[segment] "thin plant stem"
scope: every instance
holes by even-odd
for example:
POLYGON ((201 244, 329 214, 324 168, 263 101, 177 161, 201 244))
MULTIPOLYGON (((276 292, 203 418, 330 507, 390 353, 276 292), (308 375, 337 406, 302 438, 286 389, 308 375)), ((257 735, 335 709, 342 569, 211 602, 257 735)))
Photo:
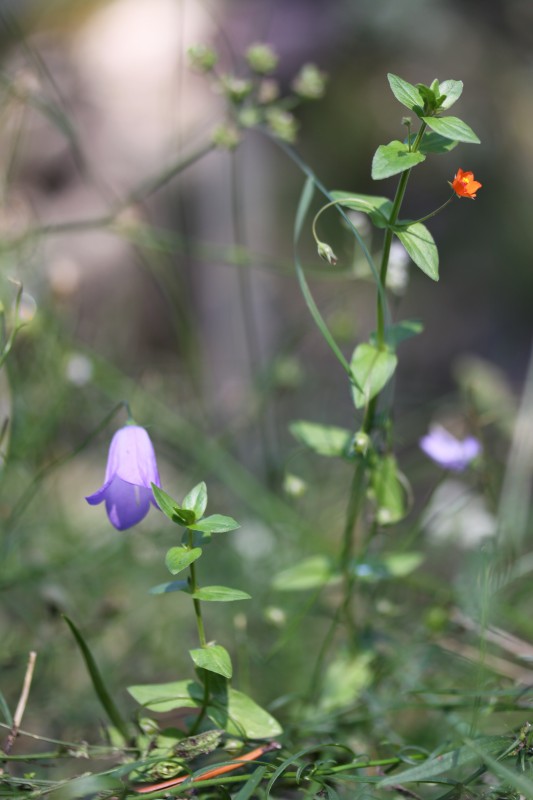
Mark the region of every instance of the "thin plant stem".
POLYGON ((3 749, 5 754, 9 754, 13 746, 19 730, 26 707, 33 676, 34 668, 37 655, 35 651, 30 651, 25 676, 21 693, 13 719, 12 726, 3 749))

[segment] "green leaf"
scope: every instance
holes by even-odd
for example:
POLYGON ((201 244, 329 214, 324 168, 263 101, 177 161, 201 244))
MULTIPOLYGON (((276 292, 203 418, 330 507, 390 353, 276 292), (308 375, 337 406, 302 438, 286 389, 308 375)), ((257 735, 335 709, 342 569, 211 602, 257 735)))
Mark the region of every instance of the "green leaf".
POLYGON ((129 742, 130 734, 127 725, 108 691, 96 662, 90 650, 81 633, 74 623, 67 616, 63 615, 65 621, 69 627, 77 643, 84 660, 87 670, 91 679, 94 690, 110 721, 120 734, 125 742, 129 742))
POLYGON ((440 103, 440 108, 447 109, 451 107, 460 97, 463 91, 463 81, 447 80, 440 84, 439 90, 441 98, 444 94, 445 96, 444 102, 440 103))
MULTIPOLYGON (((422 322, 417 320, 405 320, 396 324, 387 327, 385 331, 385 339, 386 343, 392 350, 396 350, 397 346, 402 342, 422 333, 424 328, 422 322)), ((377 341, 375 331, 370 337, 371 344, 376 345, 377 341)))
POLYGON ((214 514, 188 526, 192 530, 198 531, 209 534, 225 532, 231 531, 239 528, 240 526, 233 518, 218 514, 214 514))
POLYGON ((438 281, 439 277, 438 269, 439 265, 439 259, 437 247, 431 234, 425 225, 421 223, 414 223, 403 230, 399 229, 395 231, 396 234, 415 264, 427 275, 433 280, 438 281))
POLYGON ((396 459, 393 455, 387 455, 378 460, 372 471, 371 484, 372 493, 376 504, 376 517, 379 525, 388 525, 396 523, 406 515, 406 495, 404 486, 399 477, 399 472, 396 459))
POLYGON ((217 602, 226 602, 251 599, 251 596, 245 592, 227 587, 214 585, 210 586, 202 587, 192 594, 193 599, 204 601, 217 602))
POLYGON ((361 694, 370 684, 374 676, 374 671, 372 667, 372 662, 375 658, 375 653, 368 650, 363 651, 355 655, 341 650, 328 665, 323 681, 323 689, 320 701, 320 710, 330 712, 353 705, 361 694))
POLYGON ((127 690, 137 703, 150 710, 160 712, 165 712, 180 708, 193 708, 202 706, 204 694, 203 686, 197 682, 190 680, 183 680, 169 683, 140 685, 129 686, 127 690))
MULTIPOLYGON (((457 146, 458 142, 431 131, 426 131, 419 146, 419 152, 426 154, 440 154, 449 152, 457 146)), ((415 141, 416 135, 412 134, 410 138, 411 144, 415 141)))
POLYGON ((6 725, 11 728, 13 725, 13 718, 6 700, 2 692, 0 690, 0 711, 2 712, 4 719, 6 725))
POLYGON ((196 519, 201 519, 206 511, 208 497, 207 494, 207 488, 205 482, 201 482, 194 487, 186 496, 183 500, 181 506, 184 509, 194 512, 196 519))
POLYGON ((480 143, 479 139, 472 129, 468 125, 458 118, 452 116, 442 117, 427 117, 425 116, 421 118, 435 132, 449 139, 467 143, 480 143))
POLYGON ((172 521, 181 525, 186 526, 190 523, 195 521, 196 517, 193 511, 186 509, 182 509, 178 503, 169 495, 159 487, 152 483, 151 486, 157 503, 162 512, 172 521))
POLYGON ((207 715, 218 727, 224 728, 229 735, 250 739, 269 739, 277 737, 282 733, 282 729, 277 720, 246 695, 232 688, 228 688, 226 702, 214 702, 208 706, 207 715))
POLYGON ((391 90, 398 101, 411 110, 418 114, 422 112, 424 102, 420 93, 416 87, 394 74, 390 73, 387 76, 391 90))
POLYGON ((385 228, 388 224, 393 203, 388 199, 384 197, 360 194, 355 194, 345 191, 337 190, 330 193, 333 199, 341 201, 340 205, 351 210, 359 211, 369 215, 376 227, 381 228, 385 228))
POLYGON ((124 787, 123 782, 115 776, 109 775, 82 775, 82 776, 74 778, 46 792, 47 796, 53 800, 86 800, 86 798, 93 798, 103 795, 110 796, 110 793, 119 794, 124 787))
POLYGON ((426 156, 420 151, 413 152, 409 151, 408 145, 402 141, 395 140, 386 145, 380 145, 377 150, 373 158, 371 175, 374 180, 384 179, 407 170, 424 161, 426 156))
POLYGON ((282 571, 275 576, 273 583, 273 588, 277 590, 286 591, 301 591, 319 587, 327 584, 331 584, 339 581, 341 576, 337 573, 331 560, 325 556, 318 555, 305 559, 299 563, 282 571))
POLYGON ((267 765, 259 765, 251 774, 249 778, 246 782, 233 797, 233 800, 250 800, 251 796, 256 796, 255 791, 262 781, 267 769, 267 765))
POLYGON ((391 378, 397 366, 397 356, 388 350, 381 350, 369 343, 362 343, 356 347, 352 357, 351 368, 362 390, 352 385, 353 398, 356 408, 362 408, 375 396, 379 393, 391 378))
POLYGON ((403 578, 410 574, 422 564, 424 560, 424 553, 416 552, 403 552, 401 553, 393 553, 388 555, 383 558, 384 565, 391 577, 396 578, 403 578))
POLYGON ((206 670, 223 676, 229 680, 232 676, 232 666, 229 654, 225 648, 219 645, 210 645, 205 647, 189 651, 192 659, 196 666, 206 670))
POLYGON ((169 593, 178 591, 189 592, 189 585, 187 581, 183 580, 179 580, 177 581, 169 582, 157 585, 157 586, 150 588, 149 593, 155 595, 165 593, 169 593))
POLYGON ((300 442, 318 454, 323 456, 334 457, 346 457, 348 449, 352 440, 352 435, 350 431, 346 429, 334 426, 328 426, 306 421, 300 420, 294 422, 289 425, 289 429, 292 435, 300 442))
POLYGON ((166 565, 171 574, 176 575, 195 561, 202 555, 202 548, 196 548, 190 549, 183 547, 174 547, 169 549, 166 555, 165 560, 166 565))
MULTIPOLYGON (((401 772, 397 772, 385 778, 379 782, 378 786, 383 787, 395 785, 402 785, 408 782, 432 782, 434 778, 445 772, 454 770, 480 758, 479 754, 465 746, 429 758, 421 764, 410 768, 401 772)), ((509 742, 501 737, 486 737, 483 741, 482 752, 497 753, 509 742)))

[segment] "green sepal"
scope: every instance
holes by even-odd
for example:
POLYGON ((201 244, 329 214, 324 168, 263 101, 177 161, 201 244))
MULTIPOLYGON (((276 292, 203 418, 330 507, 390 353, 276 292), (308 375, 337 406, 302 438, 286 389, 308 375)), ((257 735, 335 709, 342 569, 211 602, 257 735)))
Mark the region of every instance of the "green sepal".
POLYGON ((188 581, 182 580, 178 580, 157 585, 149 589, 149 593, 154 595, 179 591, 190 593, 190 587, 188 581))
POLYGON ((424 100, 418 89, 413 85, 396 75, 388 72, 387 78, 392 92, 398 101, 412 111, 418 115, 423 113, 424 100))
POLYGON ((213 673, 219 674, 225 678, 231 679, 233 673, 231 660, 229 654, 225 648, 219 645, 207 645, 209 646, 191 650, 189 652, 194 663, 197 667, 213 673))
POLYGON ((330 457, 347 457, 349 452, 353 436, 349 430, 335 426, 329 426, 302 420, 293 422, 289 425, 289 429, 292 435, 300 442, 319 455, 330 457))
POLYGON ((352 393, 356 408, 362 408, 383 389, 392 376, 397 366, 397 356, 388 349, 380 349, 369 343, 362 343, 355 348, 351 362, 351 369, 361 389, 360 391, 356 386, 352 384, 352 393))
POLYGON ((283 570, 275 576, 272 585, 274 589, 281 591, 303 591, 320 587, 325 585, 337 583, 341 580, 341 575, 337 572, 333 561, 326 556, 318 555, 307 558, 295 565, 283 570))
POLYGON ((185 547, 172 547, 166 552, 165 563, 171 574, 176 575, 195 561, 203 554, 201 548, 195 548, 189 549, 185 547))
MULTIPOLYGON (((423 323, 418 320, 405 320, 390 326, 385 329, 385 341, 387 345, 391 350, 395 351, 398 345, 402 342, 422 333, 424 329, 423 323)), ((370 343, 376 346, 377 342, 376 334, 375 332, 370 335, 370 343)))
POLYGON ((188 526, 190 530, 198 531, 209 535, 215 533, 228 532, 239 528, 240 526, 233 518, 219 514, 215 514, 198 521, 188 526))
POLYGON ((407 144, 398 140, 394 140, 388 144, 379 146, 376 151, 373 158, 371 176, 375 180, 379 180, 387 178, 410 169, 424 161, 426 157, 422 152, 416 151, 410 151, 407 144))
POLYGON ((430 232, 424 224, 416 222, 413 224, 403 222, 399 222, 394 231, 415 264, 429 277, 435 281, 439 281, 439 260, 438 251, 434 240, 430 232))
POLYGON ((200 482, 190 491, 182 501, 181 508, 194 512, 196 521, 202 518, 206 510, 208 498, 207 489, 205 482, 200 482))
POLYGON ((152 483, 151 486, 157 503, 161 511, 173 522, 183 526, 187 526, 196 520, 196 516, 193 510, 183 509, 172 497, 159 487, 152 483))
POLYGON ((451 116, 442 117, 432 116, 424 116, 420 118, 434 131, 444 137, 459 142, 480 144, 480 140, 473 130, 467 124, 457 117, 451 116))
POLYGON ((214 585, 199 588, 191 595, 193 599, 212 602, 229 602, 252 599, 248 593, 238 590, 223 586, 214 585))
POLYGON ((378 460, 373 466, 370 485, 371 489, 371 494, 376 506, 376 519, 379 525, 388 525, 393 524, 403 519, 406 513, 406 488, 407 482, 405 478, 399 471, 396 459, 393 455, 386 455, 378 460))
POLYGON ((340 201, 340 205, 351 210, 359 211, 368 215, 376 227, 381 228, 386 228, 389 223, 390 215, 393 205, 390 199, 384 197, 360 194, 356 194, 339 190, 330 192, 332 199, 340 201))

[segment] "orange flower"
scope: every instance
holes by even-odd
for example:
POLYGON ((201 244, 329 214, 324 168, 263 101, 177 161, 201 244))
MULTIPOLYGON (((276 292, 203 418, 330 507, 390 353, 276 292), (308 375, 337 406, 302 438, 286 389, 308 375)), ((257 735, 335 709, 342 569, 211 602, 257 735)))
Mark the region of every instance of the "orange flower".
POLYGON ((467 197, 472 199, 476 198, 476 193, 478 189, 482 187, 481 183, 475 180, 472 172, 465 172, 459 168, 451 184, 452 188, 459 197, 467 197))

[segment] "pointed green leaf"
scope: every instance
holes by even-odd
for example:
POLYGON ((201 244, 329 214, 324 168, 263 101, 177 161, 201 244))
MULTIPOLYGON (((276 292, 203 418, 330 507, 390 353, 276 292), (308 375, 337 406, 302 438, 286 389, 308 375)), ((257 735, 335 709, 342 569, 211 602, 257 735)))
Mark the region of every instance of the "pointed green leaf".
POLYGON ((246 782, 233 797, 233 800, 249 800, 253 796, 257 797, 256 790, 261 783, 267 770, 267 765, 259 765, 251 774, 246 782))
POLYGON ((165 560, 166 565, 171 574, 176 575, 195 561, 202 555, 202 548, 196 548, 190 549, 183 547, 174 547, 169 549, 166 555, 165 560))
POLYGON ((391 577, 396 578, 403 578, 410 574, 422 564, 424 560, 424 554, 419 552, 404 552, 400 553, 393 553, 383 558, 384 565, 391 577))
POLYGON ((479 139, 472 129, 468 125, 458 118, 452 116, 440 117, 427 117, 425 116, 421 118, 435 132, 449 139, 467 143, 480 143, 479 139))
POLYGON ((217 602, 226 602, 251 599, 251 596, 245 592, 227 587, 214 585, 215 586, 210 586, 202 587, 192 594, 193 599, 204 601, 217 602))
POLYGON ((433 280, 438 281, 439 277, 438 269, 439 265, 439 260, 438 251, 433 238, 426 226, 421 223, 415 223, 402 230, 397 230, 396 234, 415 264, 429 277, 433 280))
POLYGON ((208 717, 218 726, 225 729, 229 735, 250 739, 270 739, 278 736, 282 733, 282 729, 276 719, 254 702, 250 697, 229 687, 227 695, 226 703, 219 702, 210 704, 207 710, 208 717))
POLYGON ((159 487, 152 483, 151 486, 157 503, 162 512, 172 521, 181 525, 186 526, 190 523, 195 521, 196 517, 193 511, 186 509, 182 509, 178 503, 169 495, 159 487))
POLYGON ((203 685, 191 680, 183 680, 175 682, 159 684, 136 685, 128 687, 127 691, 139 704, 150 710, 161 712, 165 712, 180 708, 192 708, 201 706, 204 695, 203 685))
POLYGON ((96 694, 110 721, 120 734, 127 744, 130 738, 128 727, 105 684, 97 664, 88 645, 76 625, 67 616, 63 615, 63 617, 70 629, 80 650, 96 694))
POLYGON ((286 591, 302 591, 337 582, 339 581, 341 576, 337 573, 331 560, 325 556, 318 555, 308 558, 293 566, 283 570, 275 576, 273 583, 273 588, 277 590, 286 591))
POLYGON ((149 593, 155 595, 165 593, 169 593, 178 591, 189 592, 189 585, 187 581, 183 580, 179 580, 177 581, 169 582, 157 585, 149 589, 149 593))
POLYGON ((463 89, 463 81, 447 80, 440 84, 439 90, 441 98, 445 94, 445 100, 439 105, 443 109, 448 109, 458 100, 462 93, 463 89))
POLYGON ((372 163, 372 179, 377 180, 384 179, 412 168, 425 160, 425 155, 421 152, 417 151, 415 152, 409 151, 407 143, 395 140, 386 145, 380 145, 376 151, 372 163))
POLYGON ((233 518, 219 514, 215 514, 200 520, 193 524, 189 525, 189 529, 202 532, 208 534, 227 532, 240 528, 240 525, 233 518))
POLYGON ((197 667, 223 676, 229 680, 232 676, 232 666, 229 654, 225 648, 219 645, 211 645, 197 649, 191 650, 190 654, 193 661, 197 667))
POLYGON ((398 101, 411 110, 418 114, 422 113, 424 102, 420 93, 416 87, 394 74, 390 73, 387 76, 391 90, 398 101))
POLYGON ((350 431, 346 429, 334 426, 328 426, 301 420, 293 422, 289 425, 289 429, 292 435, 300 442, 308 447, 319 455, 331 457, 346 457, 347 452, 352 440, 352 435, 350 431))
POLYGON ((182 509, 186 509, 194 512, 196 519, 201 519, 206 511, 208 497, 207 494, 207 488, 205 482, 201 482, 192 489, 182 501, 182 509))
MULTIPOLYGON (((419 152, 426 154, 442 154, 450 151, 457 147, 458 142, 431 131, 426 131, 419 146, 419 152)), ((412 134, 410 139, 412 144, 416 138, 416 135, 412 134)))
POLYGON ((331 192, 332 199, 341 201, 340 205, 351 210, 359 211, 369 215, 376 227, 383 228, 387 226, 390 218, 390 214, 393 204, 389 199, 384 197, 360 194, 355 194, 345 191, 338 190, 331 192))
POLYGON ((397 362, 397 356, 388 350, 381 350, 369 343, 364 343, 357 346, 352 356, 351 367, 353 373, 362 390, 352 385, 353 398, 356 408, 362 408, 375 396, 379 393, 391 378, 396 368, 397 362))
MULTIPOLYGON (((413 337, 423 332, 424 327, 422 322, 418 320, 405 320, 396 324, 387 327, 385 331, 385 342, 394 352, 400 343, 413 337)), ((375 331, 370 337, 371 344, 376 345, 377 341, 375 331)))
POLYGON ((372 471, 371 486, 372 492, 376 506, 376 517, 379 525, 389 525, 399 521, 406 515, 406 495, 404 485, 400 479, 397 462, 393 455, 387 455, 378 460, 372 471))

